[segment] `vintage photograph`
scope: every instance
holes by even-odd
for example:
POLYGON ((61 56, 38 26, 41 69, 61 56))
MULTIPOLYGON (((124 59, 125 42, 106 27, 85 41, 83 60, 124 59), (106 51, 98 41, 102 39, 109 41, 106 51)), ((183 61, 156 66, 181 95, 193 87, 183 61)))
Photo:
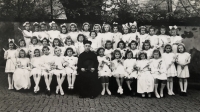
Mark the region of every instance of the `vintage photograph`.
POLYGON ((0 112, 114 112, 199 112, 200 110, 200 0, 0 0, 0 112))

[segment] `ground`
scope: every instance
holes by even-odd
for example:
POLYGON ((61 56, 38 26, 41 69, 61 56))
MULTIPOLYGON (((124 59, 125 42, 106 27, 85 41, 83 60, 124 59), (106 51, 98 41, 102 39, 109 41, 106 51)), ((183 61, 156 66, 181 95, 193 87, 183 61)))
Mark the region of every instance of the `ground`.
POLYGON ((91 111, 91 112, 95 111, 104 112, 108 111, 108 112, 112 111, 123 112, 121 111, 128 112, 126 111, 151 112, 163 111, 172 112, 170 111, 179 112, 200 112, 200 90, 198 89, 198 85, 189 85, 188 95, 187 97, 179 96, 177 93, 176 96, 170 96, 166 95, 165 98, 160 99, 154 98, 144 98, 127 96, 121 97, 122 98, 113 95, 111 96, 98 96, 97 98, 93 99, 86 98, 82 99, 79 98, 78 95, 70 95, 66 93, 64 96, 56 95, 53 92, 51 96, 47 96, 42 92, 37 95, 33 95, 33 88, 30 90, 22 91, 8 90, 7 77, 6 73, 0 72, 0 112, 56 112, 80 112, 84 111, 86 112, 91 111))

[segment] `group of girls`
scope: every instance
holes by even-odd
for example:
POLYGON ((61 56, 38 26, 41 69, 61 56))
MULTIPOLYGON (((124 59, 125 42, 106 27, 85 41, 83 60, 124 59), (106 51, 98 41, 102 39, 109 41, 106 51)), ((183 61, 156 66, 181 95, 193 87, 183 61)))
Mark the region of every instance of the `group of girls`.
POLYGON ((169 26, 170 31, 170 35, 167 34, 167 27, 162 26, 157 30, 153 27, 148 28, 148 34, 147 31, 147 26, 142 26, 138 27, 136 22, 124 24, 122 26, 122 33, 118 31, 120 26, 115 21, 112 26, 104 23, 102 27, 100 24, 94 24, 93 28, 90 32, 90 23, 84 22, 82 27, 82 31, 78 31, 76 23, 72 23, 68 25, 64 23, 60 25, 60 32, 58 29, 58 25, 54 22, 49 23, 50 29, 46 30, 48 25, 44 22, 39 23, 37 22, 33 23, 33 31, 31 31, 31 23, 27 22, 23 24, 24 30, 18 28, 22 33, 24 38, 18 41, 19 45, 15 44, 14 39, 9 39, 8 50, 5 50, 4 58, 7 59, 5 71, 8 75, 8 82, 9 86, 8 89, 29 89, 31 85, 30 78, 32 75, 35 83, 34 92, 36 93, 40 90, 39 83, 42 75, 44 77, 47 95, 50 95, 50 86, 52 79, 52 75, 56 75, 57 81, 56 93, 59 94, 64 95, 62 85, 66 77, 68 82, 68 89, 73 89, 76 78, 78 57, 84 50, 84 41, 88 40, 92 42, 91 47, 91 51, 96 52, 98 61, 99 61, 98 74, 102 84, 102 90, 101 95, 103 95, 107 92, 111 96, 111 92, 109 89, 109 79, 111 76, 115 77, 118 87, 117 93, 121 95, 123 94, 123 90, 122 85, 125 80, 129 90, 134 93, 131 83, 136 80, 137 82, 137 93, 141 94, 142 98, 146 96, 151 97, 151 93, 154 92, 156 97, 159 98, 163 97, 163 90, 167 84, 168 95, 175 95, 173 91, 173 78, 178 76, 181 93, 180 95, 186 96, 189 74, 188 65, 190 62, 190 54, 186 52, 185 46, 182 42, 182 37, 177 35, 177 26, 169 26), (160 91, 158 93, 158 81, 161 81, 160 91))

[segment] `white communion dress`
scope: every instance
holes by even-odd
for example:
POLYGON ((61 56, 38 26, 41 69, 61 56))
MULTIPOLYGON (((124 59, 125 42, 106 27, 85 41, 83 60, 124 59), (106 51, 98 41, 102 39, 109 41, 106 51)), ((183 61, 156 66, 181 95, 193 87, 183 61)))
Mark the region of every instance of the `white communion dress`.
POLYGON ((99 56, 97 57, 99 64, 98 70, 99 68, 98 74, 100 77, 105 76, 109 77, 112 76, 111 70, 110 69, 108 65, 110 65, 110 61, 106 59, 106 56, 101 57, 99 56))
POLYGON ((13 75, 13 80, 15 89, 18 90, 23 89, 21 88, 25 89, 29 89, 31 87, 30 76, 30 71, 29 71, 30 69, 28 65, 29 65, 30 61, 28 58, 17 58, 17 63, 18 67, 15 71, 13 75))

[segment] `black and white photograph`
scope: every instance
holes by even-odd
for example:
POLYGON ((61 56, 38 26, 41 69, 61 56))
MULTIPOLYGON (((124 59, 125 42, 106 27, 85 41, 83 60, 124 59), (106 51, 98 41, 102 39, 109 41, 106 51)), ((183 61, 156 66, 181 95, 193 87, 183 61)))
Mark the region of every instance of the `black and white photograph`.
POLYGON ((200 110, 200 0, 0 0, 0 112, 114 112, 199 112, 200 110))

